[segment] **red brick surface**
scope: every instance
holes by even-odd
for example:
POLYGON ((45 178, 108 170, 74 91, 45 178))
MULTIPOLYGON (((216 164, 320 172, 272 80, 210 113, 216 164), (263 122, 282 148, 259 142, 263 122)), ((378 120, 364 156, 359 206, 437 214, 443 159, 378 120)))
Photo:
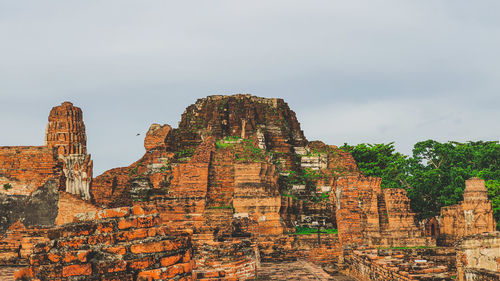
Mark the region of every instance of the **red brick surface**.
POLYGON ((109 209, 100 211, 93 216, 83 216, 77 222, 66 224, 50 230, 51 243, 38 245, 29 260, 30 267, 21 271, 17 280, 49 280, 56 279, 61 281, 70 280, 74 277, 104 280, 122 279, 129 280, 158 280, 168 278, 191 278, 193 263, 191 259, 191 234, 187 232, 173 232, 161 226, 158 213, 136 208, 109 209), (125 221, 134 221, 139 222, 123 230, 118 226, 125 221), (108 225, 111 230, 103 234, 99 228, 103 225, 108 225), (144 235, 135 235, 141 231, 144 235), (133 213, 144 213, 137 216, 133 213))
POLYGON ((62 164, 57 160, 57 156, 51 148, 42 146, 20 146, 18 147, 0 147, 0 192, 8 194, 29 195, 34 191, 41 186, 51 178, 61 179, 62 173, 62 164), (8 189, 2 188, 6 184, 10 184, 13 189, 8 189))

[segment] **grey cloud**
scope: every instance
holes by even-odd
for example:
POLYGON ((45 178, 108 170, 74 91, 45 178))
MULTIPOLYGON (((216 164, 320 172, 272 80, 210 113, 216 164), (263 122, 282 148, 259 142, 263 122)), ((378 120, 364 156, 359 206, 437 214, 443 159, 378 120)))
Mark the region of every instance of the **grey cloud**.
POLYGON ((391 0, 349 1, 162 1, 42 1, 0 1, 0 78, 0 113, 0 145, 41 144, 47 115, 51 107, 69 99, 83 109, 88 133, 88 145, 95 161, 96 175, 111 167, 127 165, 143 154, 142 138, 134 135, 146 131, 151 122, 168 123, 175 127, 185 107, 201 97, 213 94, 250 93, 261 96, 284 98, 296 112, 309 139, 321 139, 331 144, 395 141, 401 150, 409 151, 413 142, 424 139, 499 139, 498 110, 500 103, 500 55, 500 19, 497 15, 500 1, 488 0, 473 3, 464 0, 410 1, 391 0))

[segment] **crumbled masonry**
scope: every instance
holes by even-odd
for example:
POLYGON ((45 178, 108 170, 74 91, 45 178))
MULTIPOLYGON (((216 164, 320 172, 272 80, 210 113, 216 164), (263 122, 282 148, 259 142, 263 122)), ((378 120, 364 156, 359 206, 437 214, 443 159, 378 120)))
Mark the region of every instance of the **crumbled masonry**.
POLYGON ((441 216, 417 222, 409 207, 409 200, 403 188, 381 189, 381 179, 366 176, 359 170, 353 157, 335 146, 307 140, 294 113, 283 100, 239 94, 230 96, 211 96, 198 100, 186 109, 177 128, 164 124, 151 124, 144 141, 145 154, 130 166, 111 169, 93 179, 93 163, 87 151, 85 127, 82 110, 68 101, 50 110, 44 146, 0 147, 0 266, 23 266, 16 274, 17 280, 45 281, 108 280, 136 281, 165 280, 251 280, 257 278, 261 262, 282 263, 304 260, 365 280, 403 281, 422 280, 499 280, 500 264, 500 239, 495 231, 491 206, 482 179, 467 180, 463 203, 441 209, 441 216))

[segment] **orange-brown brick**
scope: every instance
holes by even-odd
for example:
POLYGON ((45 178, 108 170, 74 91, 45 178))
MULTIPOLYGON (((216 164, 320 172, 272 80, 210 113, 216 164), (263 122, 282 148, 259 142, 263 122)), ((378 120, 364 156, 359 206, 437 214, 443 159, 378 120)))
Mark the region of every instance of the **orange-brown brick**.
POLYGON ((181 279, 185 277, 190 278, 192 270, 191 261, 178 265, 160 268, 162 261, 174 260, 168 263, 180 262, 185 254, 190 255, 192 250, 190 236, 192 232, 172 232, 160 225, 158 213, 152 213, 152 208, 142 211, 138 208, 124 208, 120 210, 105 211, 100 212, 101 219, 94 221, 85 220, 60 226, 51 233, 53 240, 46 245, 44 250, 37 254, 32 255, 30 259, 30 267, 24 270, 19 276, 31 281, 44 280, 61 280, 61 278, 74 277, 89 279, 110 280, 127 280, 134 281, 133 276, 141 275, 145 278, 154 278, 151 276, 158 276, 169 279, 174 278, 181 279), (94 231, 87 235, 81 231, 79 237, 67 237, 68 233, 80 231, 81 226, 89 226, 94 231), (117 226, 120 221, 135 221, 134 226, 121 231, 117 226), (100 231, 104 229, 108 229, 104 234, 100 231), (90 253, 94 258, 88 259, 90 253), (27 273, 33 272, 32 277, 27 273), (130 246, 130 241, 134 242, 130 246))
POLYGON ((63 269, 63 277, 76 276, 87 275, 91 275, 92 273, 92 269, 91 264, 86 264, 82 265, 77 264, 73 265, 65 266, 63 269))
POLYGON ((137 245, 132 245, 131 248, 131 252, 135 254, 150 253, 154 253, 175 250, 179 248, 180 244, 179 242, 174 242, 166 240, 163 241, 142 243, 137 245))

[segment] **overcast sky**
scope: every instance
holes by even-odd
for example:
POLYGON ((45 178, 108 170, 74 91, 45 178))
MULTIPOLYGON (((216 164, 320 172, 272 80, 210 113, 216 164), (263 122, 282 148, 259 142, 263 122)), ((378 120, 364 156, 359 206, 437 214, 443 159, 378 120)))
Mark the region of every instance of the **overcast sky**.
POLYGON ((401 152, 409 154, 415 142, 432 138, 440 141, 500 140, 500 0, 435 0, 295 1, 291 0, 241 1, 125 1, 22 1, 0 0, 0 145, 42 145, 49 110, 67 99, 82 108, 88 136, 88 149, 94 160, 95 176, 112 167, 129 165, 144 153, 143 137, 151 123, 166 123, 176 127, 185 108, 199 98, 215 94, 249 93, 259 96, 284 98, 296 113, 308 140, 320 139, 329 144, 383 143, 394 141, 401 152))

